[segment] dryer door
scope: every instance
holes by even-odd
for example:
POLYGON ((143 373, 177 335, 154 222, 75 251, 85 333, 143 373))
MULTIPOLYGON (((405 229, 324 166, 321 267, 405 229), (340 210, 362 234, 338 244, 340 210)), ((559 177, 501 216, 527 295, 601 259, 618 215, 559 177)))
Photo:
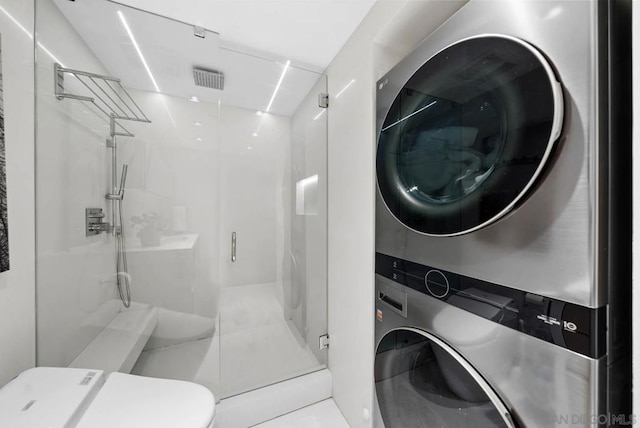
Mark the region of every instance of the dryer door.
MULTIPOLYGON (((379 190, 390 212, 409 228, 429 235, 452 236, 467 233, 488 225, 505 215, 521 201, 539 177, 560 134, 563 116, 563 100, 561 87, 550 65, 537 49, 523 41, 509 36, 485 35, 463 40, 444 49, 428 60, 404 85, 388 81, 402 88, 387 112, 379 132, 377 155, 377 173, 379 190)), ((385 86, 385 78, 379 84, 385 86)))
POLYGON ((385 428, 442 426, 451 427, 511 427, 515 426, 507 408, 484 379, 462 356, 441 340, 423 331, 412 328, 403 328, 390 331, 381 340, 376 351, 375 366, 375 382, 377 401, 385 428))

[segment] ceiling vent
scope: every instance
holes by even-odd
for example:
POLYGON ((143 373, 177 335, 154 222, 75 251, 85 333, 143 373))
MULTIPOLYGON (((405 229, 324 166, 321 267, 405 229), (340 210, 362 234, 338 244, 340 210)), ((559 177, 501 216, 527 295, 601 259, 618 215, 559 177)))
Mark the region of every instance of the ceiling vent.
POLYGON ((208 88, 220 90, 224 90, 224 74, 218 71, 209 70, 203 69, 193 68, 193 73, 195 85, 208 88))

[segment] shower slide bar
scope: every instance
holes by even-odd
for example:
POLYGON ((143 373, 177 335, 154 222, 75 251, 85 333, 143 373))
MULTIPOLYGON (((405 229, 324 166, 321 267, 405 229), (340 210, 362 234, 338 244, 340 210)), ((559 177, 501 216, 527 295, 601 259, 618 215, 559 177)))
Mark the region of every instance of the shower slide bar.
POLYGON ((121 83, 121 79, 72 69, 64 68, 57 62, 54 66, 54 85, 56 98, 60 100, 66 98, 89 102, 109 118, 111 125, 111 135, 133 137, 135 136, 117 121, 122 120, 150 123, 151 122, 121 83), (80 95, 66 92, 64 78, 65 74, 73 75, 93 96, 80 95), (120 130, 116 130, 116 125, 120 130))

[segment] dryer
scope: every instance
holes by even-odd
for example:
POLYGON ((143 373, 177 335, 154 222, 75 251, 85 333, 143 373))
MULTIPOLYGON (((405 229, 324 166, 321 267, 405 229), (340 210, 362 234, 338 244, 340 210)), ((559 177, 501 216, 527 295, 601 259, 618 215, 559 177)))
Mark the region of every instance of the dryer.
POLYGON ((629 54, 630 2, 470 1, 377 83, 376 318, 376 378, 379 424, 401 426, 437 423, 454 426, 484 413, 488 424, 546 426, 556 421, 590 425, 625 417, 630 410, 629 384, 618 379, 629 375, 630 227, 630 141, 629 54), (429 409, 429 416, 408 409, 429 409), (440 381, 419 384, 428 378, 440 381))

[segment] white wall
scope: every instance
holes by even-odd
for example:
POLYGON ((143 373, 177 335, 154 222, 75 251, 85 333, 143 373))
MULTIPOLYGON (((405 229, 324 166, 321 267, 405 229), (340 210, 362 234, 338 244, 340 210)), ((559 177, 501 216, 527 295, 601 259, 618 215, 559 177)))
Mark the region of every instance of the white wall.
POLYGON ((2 51, 2 67, 4 94, 6 160, 10 257, 10 270, 0 274, 0 387, 22 371, 35 365, 35 284, 34 261, 35 248, 34 225, 34 154, 33 39, 34 5, 32 1, 18 0, 0 0, 0 32, 2 51))
POLYGON ((374 85, 377 79, 414 48, 424 38, 460 7, 463 2, 443 1, 388 1, 380 0, 374 7, 327 69, 330 99, 328 140, 329 190, 329 260, 329 332, 331 340, 329 351, 329 367, 333 375, 333 397, 352 428, 370 426, 373 400, 374 313, 374 214, 375 186, 374 85), (335 95, 353 80, 353 84, 336 99, 335 95))

